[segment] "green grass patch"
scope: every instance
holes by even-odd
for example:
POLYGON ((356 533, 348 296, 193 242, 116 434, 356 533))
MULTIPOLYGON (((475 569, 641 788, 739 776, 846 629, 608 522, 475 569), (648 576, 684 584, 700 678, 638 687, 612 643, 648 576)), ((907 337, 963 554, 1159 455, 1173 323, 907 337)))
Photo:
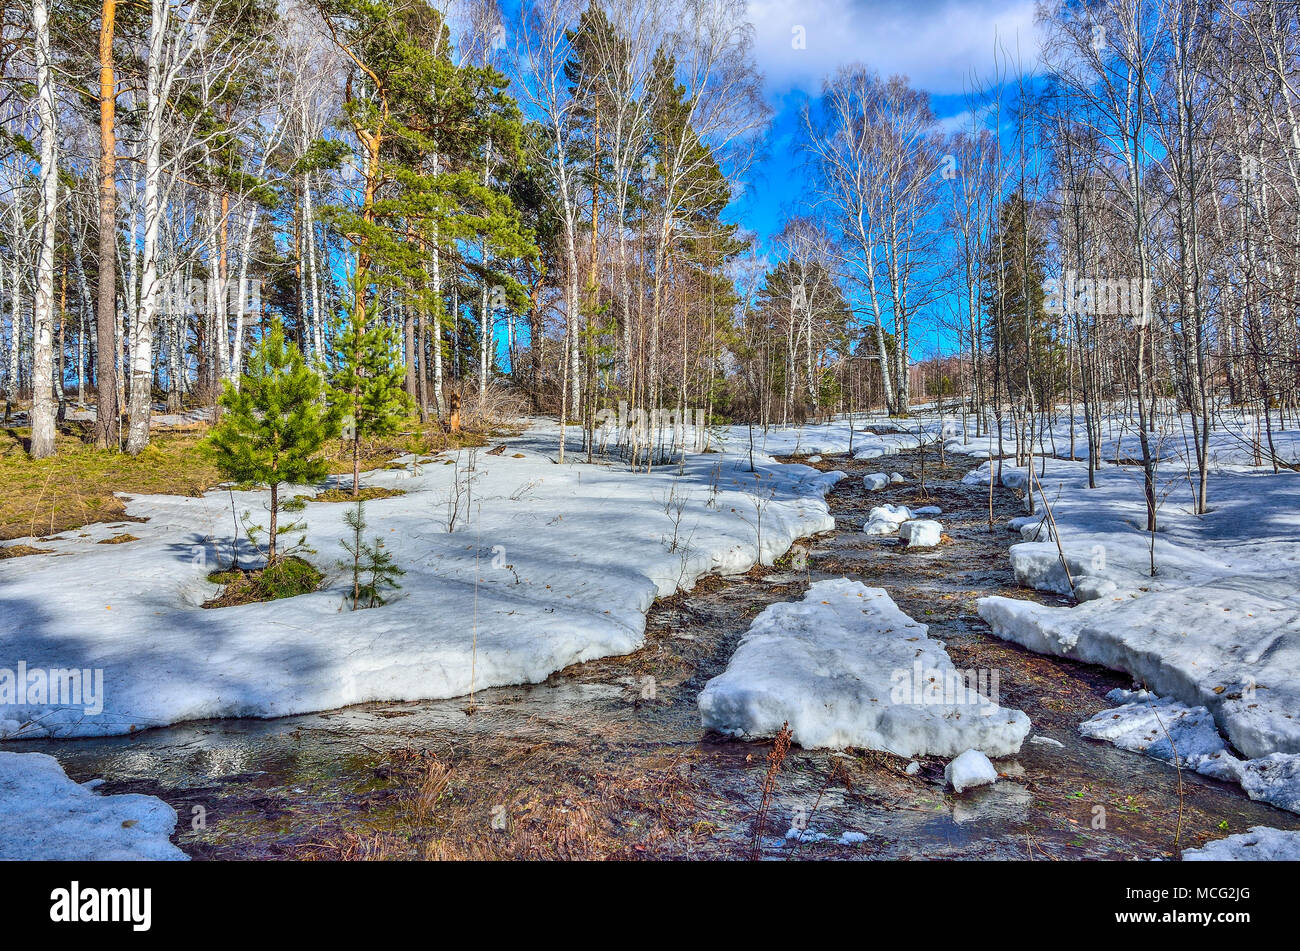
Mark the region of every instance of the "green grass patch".
POLYGON ((323 574, 302 558, 291 556, 279 560, 270 567, 250 571, 234 570, 214 571, 208 575, 208 581, 225 586, 223 593, 201 604, 205 608, 215 608, 277 600, 317 591, 324 579, 323 574))
POLYGON ((321 502, 352 503, 358 500, 367 501, 401 496, 406 494, 405 490, 363 485, 355 497, 350 488, 335 488, 324 491, 311 498, 310 501, 321 502))

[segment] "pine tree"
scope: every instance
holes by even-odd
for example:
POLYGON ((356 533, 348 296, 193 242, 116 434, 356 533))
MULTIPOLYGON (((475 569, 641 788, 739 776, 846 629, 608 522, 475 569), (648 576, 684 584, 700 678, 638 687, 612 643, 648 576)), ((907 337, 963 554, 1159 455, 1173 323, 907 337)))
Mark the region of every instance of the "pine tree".
MULTIPOLYGON (((320 217, 351 242, 356 255, 351 321, 368 329, 375 300, 386 298, 420 320, 420 340, 408 327, 409 359, 418 364, 426 350, 424 321, 429 320, 436 388, 440 385, 444 325, 458 318, 444 308, 444 276, 465 269, 477 277, 484 301, 482 319, 491 325, 490 312, 505 307, 521 310, 529 305, 528 292, 508 270, 517 260, 537 258, 535 243, 499 179, 521 164, 522 122, 516 105, 506 92, 507 79, 490 66, 454 62, 450 32, 442 14, 427 2, 395 3, 390 0, 315 0, 336 42, 356 69, 347 80, 343 111, 361 149, 357 164, 365 171, 360 208, 326 206, 320 217), (478 246, 477 260, 467 260, 465 248, 478 246)), ((404 381, 414 396, 429 373, 423 365, 404 381)), ((355 414, 359 426, 353 433, 355 451, 365 433, 360 415, 355 414)), ((350 341, 352 348, 380 349, 359 340, 350 341)), ((354 465, 354 492, 359 490, 359 464, 354 465)))
POLYGON ((383 590, 400 588, 396 579, 406 573, 397 566, 391 554, 385 551, 382 538, 376 537, 374 544, 365 544, 363 537, 367 524, 364 517, 364 502, 359 498, 356 505, 345 513, 345 522, 352 531, 352 540, 340 539, 344 548, 352 557, 350 562, 340 561, 340 567, 351 569, 353 584, 353 611, 363 605, 368 608, 384 604, 383 590))
POLYGON ((1053 340, 1051 322, 1045 308, 1044 263, 1046 243, 1031 207, 1021 193, 1015 192, 1002 204, 994 235, 985 254, 984 266, 989 276, 981 296, 984 308, 989 317, 989 341, 1000 363, 1007 395, 1024 398, 1027 385, 1031 386, 1041 400, 1047 396, 1053 383, 1059 376, 1062 348, 1053 340))
POLYGON ((396 431, 399 423, 410 410, 410 400, 404 390, 405 364, 395 358, 399 346, 394 328, 376 320, 366 327, 354 319, 341 329, 336 340, 339 358, 329 378, 331 408, 346 421, 344 433, 352 443, 353 473, 353 496, 358 498, 360 487, 360 448, 363 438, 390 435, 396 431))
POLYGON ((337 415, 326 406, 321 377, 308 367, 299 349, 287 341, 277 320, 250 355, 238 389, 227 383, 219 401, 223 411, 222 420, 210 436, 210 445, 220 474, 237 482, 262 484, 270 487, 270 526, 268 534, 268 566, 275 564, 277 537, 296 526, 278 527, 279 485, 286 483, 312 483, 326 476, 328 464, 320 451, 332 433, 337 431, 337 415))

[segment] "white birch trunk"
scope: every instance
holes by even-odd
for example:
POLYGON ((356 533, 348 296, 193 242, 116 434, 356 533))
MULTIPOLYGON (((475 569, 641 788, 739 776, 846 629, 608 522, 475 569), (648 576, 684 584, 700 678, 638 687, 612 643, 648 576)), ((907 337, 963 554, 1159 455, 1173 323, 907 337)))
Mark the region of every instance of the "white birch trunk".
POLYGON ((38 209, 39 250, 36 271, 36 288, 33 318, 32 430, 30 453, 33 458, 44 458, 55 453, 55 421, 56 413, 53 374, 54 274, 55 233, 57 202, 57 148, 56 105, 51 65, 48 8, 45 0, 33 0, 32 14, 37 80, 37 109, 41 131, 40 162, 40 183, 41 199, 38 209))
POLYGON ((151 396, 151 362, 154 324, 159 302, 159 234, 162 211, 161 198, 161 145, 164 103, 163 80, 164 37, 168 18, 167 0, 151 0, 150 46, 146 85, 145 148, 143 205, 144 235, 140 264, 141 276, 139 303, 132 326, 131 358, 128 406, 130 417, 126 451, 135 456, 148 445, 151 396))

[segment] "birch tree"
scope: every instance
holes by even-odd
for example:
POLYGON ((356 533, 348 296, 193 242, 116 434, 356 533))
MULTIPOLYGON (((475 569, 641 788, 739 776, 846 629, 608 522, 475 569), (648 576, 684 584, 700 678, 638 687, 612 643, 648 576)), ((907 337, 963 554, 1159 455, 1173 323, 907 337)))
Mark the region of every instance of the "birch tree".
POLYGON ((32 458, 45 458, 55 453, 55 407, 53 345, 56 217, 58 196, 58 163, 57 100, 54 85, 51 55, 49 14, 46 0, 32 0, 32 26, 40 138, 40 199, 37 210, 39 241, 35 280, 35 298, 33 314, 32 434, 29 452, 32 458))

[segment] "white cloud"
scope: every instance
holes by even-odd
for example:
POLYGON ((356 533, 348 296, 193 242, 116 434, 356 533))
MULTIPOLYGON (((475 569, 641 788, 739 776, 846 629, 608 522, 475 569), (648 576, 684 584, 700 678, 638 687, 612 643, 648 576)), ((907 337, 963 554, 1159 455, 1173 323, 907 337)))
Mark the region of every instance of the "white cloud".
MULTIPOLYGON (((985 103, 975 108, 964 109, 950 116, 938 119, 937 125, 939 130, 945 133, 969 132, 973 129, 993 129, 994 109, 993 104, 985 103)), ((1008 117, 1004 113, 1002 117, 1004 127, 1008 117)))
POLYGON ((972 72, 986 79, 993 70, 995 41, 999 39, 1014 57, 1018 46, 1025 69, 1032 69, 1038 46, 1033 20, 1033 0, 750 0, 749 17, 755 28, 755 50, 759 65, 767 75, 769 93, 777 95, 796 88, 815 95, 823 79, 841 65, 859 61, 887 76, 898 72, 911 78, 913 85, 938 94, 962 92, 970 83, 972 72), (795 48, 801 37, 805 48, 795 48))

